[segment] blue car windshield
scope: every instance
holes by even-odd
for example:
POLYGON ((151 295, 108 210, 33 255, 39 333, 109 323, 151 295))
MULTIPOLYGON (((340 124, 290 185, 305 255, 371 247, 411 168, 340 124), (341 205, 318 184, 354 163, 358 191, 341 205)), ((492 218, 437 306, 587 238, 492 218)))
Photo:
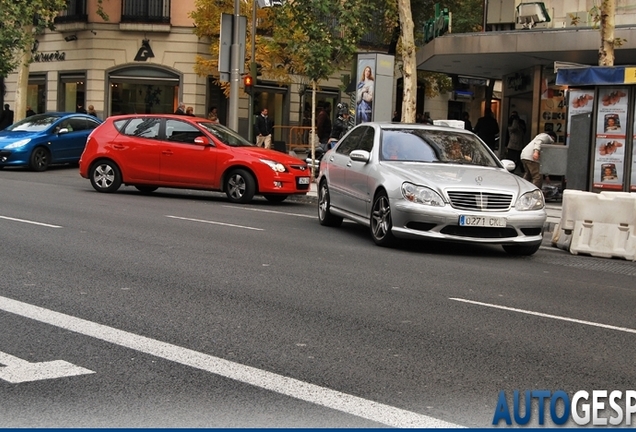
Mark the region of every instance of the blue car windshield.
POLYGON ((216 138, 216 139, 229 146, 236 147, 243 147, 254 146, 254 144, 250 142, 234 131, 224 126, 217 123, 207 122, 198 122, 199 126, 203 127, 205 129, 216 138))
POLYGON ((38 115, 31 116, 13 124, 5 130, 15 131, 19 131, 36 132, 44 130, 48 128, 60 118, 59 116, 55 116, 47 114, 36 114, 38 115))

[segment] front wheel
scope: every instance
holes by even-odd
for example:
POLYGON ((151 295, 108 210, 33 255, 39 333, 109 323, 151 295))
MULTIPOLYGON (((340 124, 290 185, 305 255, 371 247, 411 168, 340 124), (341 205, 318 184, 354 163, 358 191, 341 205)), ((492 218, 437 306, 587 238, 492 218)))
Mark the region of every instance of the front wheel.
POLYGON ((236 169, 228 175, 225 186, 225 191, 229 200, 234 203, 247 203, 251 201, 255 193, 256 188, 255 185, 255 181, 252 175, 248 172, 242 169, 236 169))
POLYGON ((373 202, 372 211, 370 219, 370 229, 373 240, 378 245, 387 247, 395 245, 396 240, 392 232, 392 224, 390 203, 387 194, 381 191, 375 198, 373 202))
POLYGON ((541 245, 540 243, 535 245, 502 245, 504 251, 510 255, 519 256, 528 256, 532 255, 538 251, 541 245))
POLYGON ((48 168, 50 161, 50 152, 46 148, 40 147, 36 147, 33 151, 30 158, 29 165, 30 169, 34 171, 40 172, 44 171, 48 168))
POLYGON ((277 195, 271 194, 266 194, 268 195, 264 195, 265 199, 270 202, 277 203, 283 202, 283 201, 287 199, 288 195, 281 195, 275 194, 277 195))
POLYGON ((337 227, 341 225, 344 218, 333 215, 330 210, 330 198, 328 185, 326 180, 323 180, 320 184, 318 195, 318 211, 319 221, 321 225, 326 226, 337 227))
POLYGON ((102 160, 104 161, 99 161, 93 164, 89 172, 89 177, 92 185, 97 192, 110 193, 117 191, 121 185, 122 180, 120 171, 117 165, 113 161, 102 160))

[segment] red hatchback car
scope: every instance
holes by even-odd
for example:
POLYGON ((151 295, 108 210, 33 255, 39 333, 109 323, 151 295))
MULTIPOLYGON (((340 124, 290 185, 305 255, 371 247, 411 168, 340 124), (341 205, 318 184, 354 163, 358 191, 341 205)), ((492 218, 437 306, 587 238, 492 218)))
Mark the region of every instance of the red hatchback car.
POLYGON ((202 118, 173 115, 124 115, 110 117, 90 134, 79 164, 81 176, 90 180, 93 187, 100 192, 116 192, 122 184, 135 186, 140 192, 149 193, 161 187, 224 191, 229 200, 236 203, 248 203, 256 193, 262 195, 269 201, 280 202, 292 194, 303 195, 309 191, 310 184, 309 169, 304 161, 280 152, 257 147, 230 129, 202 118))

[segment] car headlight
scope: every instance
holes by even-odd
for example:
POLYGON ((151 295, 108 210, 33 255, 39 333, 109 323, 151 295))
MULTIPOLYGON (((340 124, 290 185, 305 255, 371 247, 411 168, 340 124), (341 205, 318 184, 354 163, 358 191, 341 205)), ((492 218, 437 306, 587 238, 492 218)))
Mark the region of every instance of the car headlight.
POLYGON ((16 149, 21 147, 27 144, 31 141, 30 137, 29 139, 23 139, 15 142, 6 146, 5 145, 5 149, 16 149))
POLYGON ((285 172, 286 170, 285 166, 281 163, 270 160, 264 159, 260 159, 260 161, 266 164, 272 169, 277 172, 285 172))
POLYGON ((520 196, 517 200, 515 205, 515 209, 519 211, 534 210, 538 210, 544 208, 545 204, 543 193, 540 190, 536 189, 534 191, 528 192, 520 196))
POLYGON ((439 207, 445 206, 445 203, 442 197, 437 193, 428 187, 420 186, 409 183, 403 183, 401 188, 402 194, 407 201, 427 205, 439 207))

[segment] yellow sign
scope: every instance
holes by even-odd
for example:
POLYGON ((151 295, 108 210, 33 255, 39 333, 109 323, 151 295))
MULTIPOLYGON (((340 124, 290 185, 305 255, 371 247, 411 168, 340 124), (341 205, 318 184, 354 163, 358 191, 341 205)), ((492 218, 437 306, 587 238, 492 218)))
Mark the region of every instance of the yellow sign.
POLYGON ((626 66, 625 71, 624 82, 627 83, 636 83, 636 68, 632 67, 628 68, 626 66))

